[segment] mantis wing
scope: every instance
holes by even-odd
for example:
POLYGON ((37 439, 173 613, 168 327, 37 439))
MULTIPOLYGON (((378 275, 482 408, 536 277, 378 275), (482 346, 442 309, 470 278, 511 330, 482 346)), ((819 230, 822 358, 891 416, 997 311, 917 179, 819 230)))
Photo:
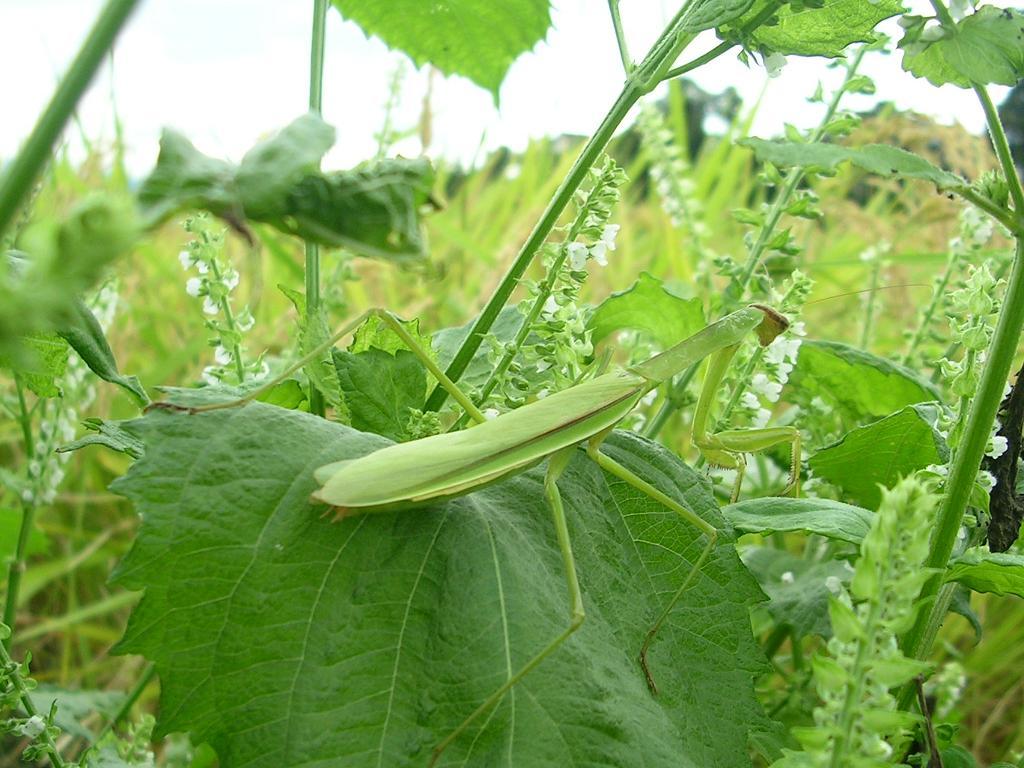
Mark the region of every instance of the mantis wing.
POLYGON ((631 410, 648 386, 647 379, 629 372, 620 371, 604 375, 502 415, 495 419, 469 429, 391 446, 355 460, 326 465, 315 471, 316 479, 323 485, 311 498, 344 510, 359 512, 381 511, 404 505, 463 494, 540 460, 559 449, 578 443, 615 424, 631 410))

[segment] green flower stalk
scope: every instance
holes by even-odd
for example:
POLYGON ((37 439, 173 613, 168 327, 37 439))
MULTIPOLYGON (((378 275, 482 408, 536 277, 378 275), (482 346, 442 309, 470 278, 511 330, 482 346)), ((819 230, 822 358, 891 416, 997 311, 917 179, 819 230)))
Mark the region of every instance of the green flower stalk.
POLYGON ((193 269, 199 274, 189 278, 186 283, 186 291, 190 296, 203 299, 204 324, 212 333, 210 344, 214 349, 215 365, 205 367, 201 376, 207 384, 228 383, 241 384, 248 378, 258 378, 266 374, 267 368, 261 357, 247 363, 244 357, 243 337, 252 328, 255 321, 247 306, 235 311, 230 296, 239 283, 239 273, 223 258, 225 230, 212 227, 208 214, 187 218, 183 227, 195 237, 178 256, 185 271, 193 269))
POLYGON ((898 646, 897 636, 908 629, 915 617, 915 598, 931 572, 921 566, 928 554, 928 537, 938 499, 924 480, 912 475, 883 492, 882 502, 863 541, 849 592, 836 580, 828 585, 833 594, 829 605, 833 635, 827 646, 828 655, 819 655, 813 662, 815 685, 822 703, 814 710, 814 727, 793 730, 805 751, 787 752, 774 768, 868 768, 891 765, 890 757, 918 716, 898 711, 896 698, 889 691, 927 670, 927 664, 904 657, 898 646))

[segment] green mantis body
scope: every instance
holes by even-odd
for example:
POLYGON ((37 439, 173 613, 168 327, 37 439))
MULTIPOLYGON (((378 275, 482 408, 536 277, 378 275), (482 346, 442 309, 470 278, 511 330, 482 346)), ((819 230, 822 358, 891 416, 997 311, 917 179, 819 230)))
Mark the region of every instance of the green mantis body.
MULTIPOLYGON (((739 345, 753 330, 765 346, 789 326, 787 320, 769 307, 752 305, 732 313, 658 355, 626 369, 606 373, 488 421, 415 342, 391 314, 371 309, 405 341, 434 375, 478 424, 468 429, 389 446, 360 458, 324 465, 314 472, 320 487, 311 498, 335 509, 336 518, 426 506, 468 493, 549 459, 544 492, 550 507, 563 560, 570 601, 570 618, 566 629, 541 650, 476 709, 435 748, 429 765, 434 765, 445 748, 579 628, 585 617, 569 535, 557 482, 579 445, 586 444, 587 453, 602 469, 637 488, 703 531, 706 545, 646 636, 639 653, 639 663, 652 693, 658 692, 647 659, 647 651, 657 632, 714 548, 717 538, 716 528, 600 451, 601 443, 644 395, 687 368, 709 357, 708 367, 693 424, 693 441, 712 464, 738 469, 737 483, 742 477, 742 454, 789 442, 794 447, 788 491, 796 491, 799 477, 799 433, 793 427, 709 432, 710 410, 723 376, 739 345)), ((330 339, 332 344, 361 321, 361 317, 330 339)), ((237 401, 192 409, 198 411, 231 406, 237 401)), ((290 369, 285 376, 309 360, 311 354, 290 369)), ((255 399, 261 389, 244 399, 255 399)))

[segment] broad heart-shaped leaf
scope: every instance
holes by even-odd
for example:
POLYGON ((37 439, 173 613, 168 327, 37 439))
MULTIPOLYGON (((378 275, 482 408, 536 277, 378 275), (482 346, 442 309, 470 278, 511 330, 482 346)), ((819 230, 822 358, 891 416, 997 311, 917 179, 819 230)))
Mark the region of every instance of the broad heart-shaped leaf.
POLYGON ((791 378, 791 384, 810 396, 817 395, 840 406, 847 420, 857 422, 867 417, 879 417, 893 412, 905 406, 926 401, 940 400, 941 396, 934 386, 920 378, 909 369, 854 347, 838 342, 811 340, 805 340, 800 347, 798 360, 791 378))
POLYGON ((703 307, 700 298, 685 299, 672 293, 661 280, 646 272, 641 272, 637 281, 629 288, 624 291, 613 293, 592 312, 587 324, 592 333, 592 340, 595 345, 616 331, 624 329, 641 331, 651 337, 664 349, 694 334, 705 325, 703 307))
POLYGON ((767 497, 741 501, 724 507, 721 512, 736 530, 746 533, 770 534, 776 532, 800 531, 813 533, 859 546, 868 530, 874 513, 868 509, 828 499, 767 497))
POLYGON ((826 579, 833 577, 848 585, 854 571, 845 560, 828 560, 816 562, 780 549, 769 547, 755 547, 744 552, 743 559, 770 599, 766 608, 777 624, 789 625, 800 637, 815 634, 827 639, 832 635, 828 607, 831 594, 826 584, 826 579))
POLYGON ((986 84, 995 83, 1014 87, 1024 76, 1024 13, 1019 9, 984 6, 957 23, 955 29, 944 38, 926 44, 920 42, 920 28, 909 28, 898 46, 904 50, 902 67, 918 77, 924 77, 937 86, 949 83, 968 89, 972 83, 986 84))
POLYGON ((769 162, 780 167, 799 167, 815 170, 831 171, 841 163, 848 162, 868 172, 884 176, 921 180, 933 183, 938 189, 961 192, 969 188, 968 182, 955 174, 942 170, 923 158, 908 151, 888 145, 870 144, 855 148, 820 142, 795 142, 783 140, 767 140, 756 138, 744 138, 737 143, 752 148, 759 160, 769 162))
POLYGON ((422 410, 427 392, 426 368, 412 352, 402 349, 396 350, 395 354, 373 347, 358 353, 333 349, 332 357, 345 402, 351 426, 361 431, 375 433, 396 441, 409 440, 407 429, 412 409, 422 410))
MULTIPOLYGON (((745 37, 748 44, 752 41, 772 51, 788 55, 837 57, 852 43, 871 41, 873 28, 883 20, 901 13, 904 9, 898 0, 825 0, 821 8, 805 6, 795 11, 790 4, 782 5, 776 13, 777 23, 760 25, 745 37)), ((738 37, 738 31, 770 5, 778 5, 772 0, 756 0, 753 6, 741 17, 718 31, 727 39, 738 37)))
POLYGON ((497 105, 499 88, 512 62, 544 38, 551 24, 549 0, 433 0, 426 2, 419 0, 333 0, 333 4, 345 18, 357 23, 368 36, 375 35, 391 48, 403 51, 419 66, 429 63, 445 74, 464 76, 491 92, 497 105))
POLYGON ((151 224, 184 209, 206 209, 251 238, 246 220, 268 223, 280 231, 331 247, 343 246, 364 255, 400 260, 422 257, 424 249, 419 215, 430 199, 433 171, 427 160, 387 160, 346 171, 323 173, 317 169, 319 159, 333 142, 334 130, 314 114, 306 114, 251 150, 239 166, 203 155, 183 136, 171 130, 164 130, 157 165, 138 191, 138 203, 151 224))
POLYGON ((808 466, 816 475, 841 488, 853 500, 870 509, 876 509, 882 500, 879 484, 891 488, 899 479, 931 464, 944 463, 948 457, 948 450, 943 439, 933 426, 930 409, 925 406, 909 406, 876 422, 851 430, 838 442, 819 451, 808 460, 808 466))
MULTIPOLYGON (((186 729, 216 747, 223 766, 426 766, 431 749, 515 670, 568 625, 565 575, 542 489, 542 466, 438 507, 356 516, 333 524, 309 501, 315 467, 377 450, 386 441, 316 417, 257 404, 189 416, 157 409, 125 426, 144 442, 147 452, 114 487, 134 502, 143 520, 137 541, 115 576, 119 584, 146 592, 133 613, 119 651, 143 654, 155 662, 162 681, 160 733, 186 729)), ((560 480, 587 616, 578 632, 443 754, 442 766, 507 766, 594 765, 720 768, 748 765, 746 733, 766 723, 753 695, 752 678, 766 669, 751 633, 748 610, 764 596, 740 562, 727 532, 657 638, 649 655, 661 696, 650 695, 636 660, 643 636, 700 551, 705 539, 678 517, 622 481, 606 478, 580 450, 560 480)), ((706 482, 665 450, 628 433, 615 433, 601 450, 719 526, 721 521, 706 482)))
POLYGON ((945 580, 958 582, 977 592, 987 592, 999 595, 1011 594, 1024 598, 1024 555, 1013 553, 994 553, 979 549, 968 551, 956 558, 946 569, 945 580))

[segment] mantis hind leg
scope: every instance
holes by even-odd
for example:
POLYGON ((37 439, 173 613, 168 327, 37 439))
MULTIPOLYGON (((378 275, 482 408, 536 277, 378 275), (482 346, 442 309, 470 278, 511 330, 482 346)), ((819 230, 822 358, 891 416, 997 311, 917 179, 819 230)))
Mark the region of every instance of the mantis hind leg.
POLYGON ((551 455, 544 485, 546 499, 553 515, 558 543, 562 558, 570 601, 570 617, 568 625, 563 631, 524 665, 482 703, 454 730, 435 747, 428 766, 433 768, 443 752, 476 720, 492 708, 523 678, 562 645, 583 623, 585 616, 579 584, 561 497, 557 485, 557 480, 568 464, 575 452, 575 445, 551 455))
POLYGON ((657 686, 650 668, 647 657, 650 646, 659 631, 712 552, 717 541, 718 533, 716 528, 628 469, 601 452, 598 447, 607 435, 607 431, 592 438, 588 445, 588 455, 603 469, 670 509, 685 521, 695 526, 705 535, 707 542, 680 585, 670 599, 646 634, 639 653, 639 661, 649 688, 653 694, 658 694, 657 686))

